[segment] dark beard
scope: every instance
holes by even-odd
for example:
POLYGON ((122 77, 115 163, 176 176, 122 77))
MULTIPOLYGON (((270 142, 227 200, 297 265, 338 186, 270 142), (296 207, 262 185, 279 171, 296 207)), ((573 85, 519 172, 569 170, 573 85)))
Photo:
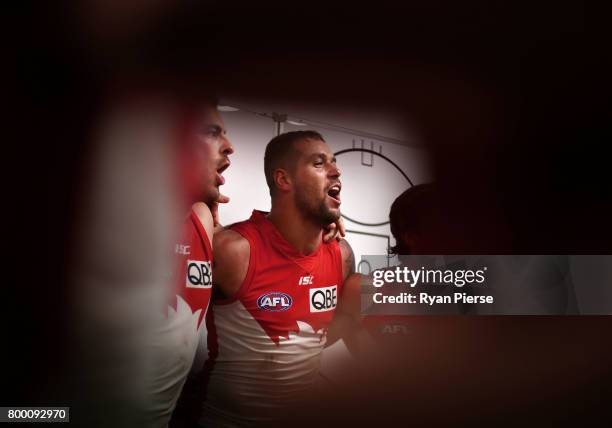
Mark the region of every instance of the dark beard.
POLYGON ((201 200, 200 200, 210 207, 218 198, 220 194, 220 188, 216 187, 212 190, 203 194, 202 193, 201 200))
POLYGON ((338 220, 340 215, 330 210, 326 205, 324 200, 317 205, 315 205, 306 199, 301 197, 299 193, 296 198, 296 205, 300 211, 304 216, 309 218, 316 224, 318 224, 324 227, 338 220))

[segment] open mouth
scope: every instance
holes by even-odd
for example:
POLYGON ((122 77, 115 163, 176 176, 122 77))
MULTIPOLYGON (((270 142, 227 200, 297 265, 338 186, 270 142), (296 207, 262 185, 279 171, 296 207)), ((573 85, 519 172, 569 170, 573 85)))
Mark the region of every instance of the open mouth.
POLYGON ((219 186, 225 184, 225 179, 222 174, 230 165, 230 163, 231 162, 227 161, 221 167, 217 169, 217 185, 219 186))
POLYGON ((327 195, 339 204, 341 203, 340 197, 341 185, 339 184, 335 184, 328 189, 327 195))

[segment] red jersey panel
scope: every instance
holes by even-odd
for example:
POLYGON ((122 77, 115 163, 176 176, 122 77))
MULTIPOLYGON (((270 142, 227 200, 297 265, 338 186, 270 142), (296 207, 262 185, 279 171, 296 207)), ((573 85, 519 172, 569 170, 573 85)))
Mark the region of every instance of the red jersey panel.
POLYGON ((200 310, 197 324, 199 329, 209 304, 211 296, 212 278, 212 264, 213 260, 211 244, 205 230, 194 211, 192 210, 185 224, 182 241, 176 244, 175 251, 177 259, 176 280, 176 286, 170 298, 170 304, 176 311, 177 307, 177 297, 180 296, 189 306, 193 313, 200 310))

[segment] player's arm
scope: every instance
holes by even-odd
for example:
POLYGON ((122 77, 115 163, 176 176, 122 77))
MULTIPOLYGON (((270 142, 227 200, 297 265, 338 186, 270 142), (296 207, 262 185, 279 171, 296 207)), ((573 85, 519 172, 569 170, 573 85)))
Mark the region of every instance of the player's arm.
POLYGON ((215 234, 213 249, 213 293, 216 298, 233 298, 239 290, 245 278, 249 267, 250 249, 248 241, 240 234, 230 229, 225 229, 215 234))
POLYGON ((214 234, 222 231, 226 228, 220 223, 219 216, 219 204, 224 203, 229 203, 230 198, 224 195, 220 194, 219 195, 216 201, 212 203, 210 209, 212 215, 214 230, 214 234))
MULTIPOLYGON (((342 294, 339 300, 338 307, 336 308, 334 318, 328 330, 328 335, 327 346, 329 346, 344 336, 349 329, 354 320, 355 311, 354 292, 347 289, 347 286, 351 287, 350 282, 346 280, 355 272, 354 255, 353 251, 347 240, 341 240, 339 244, 341 252, 343 281, 342 294)), ((359 312, 359 306, 357 306, 357 312, 359 312)), ((359 305, 358 299, 356 304, 359 305)))
POLYGON ((198 218, 205 230, 211 244, 213 244, 214 226, 214 221, 213 216, 209 207, 205 203, 201 202, 198 202, 192 205, 192 209, 198 218))
POLYGON ((339 245, 341 250, 342 264, 343 280, 346 281, 349 276, 355 272, 355 259, 353 251, 350 245, 347 240, 340 240, 339 245))
POLYGON ((342 338, 346 346, 353 356, 364 359, 368 356, 376 355, 376 345, 372 337, 363 325, 361 311, 361 290, 362 282, 365 277, 358 273, 353 273, 348 277, 343 286, 343 290, 339 300, 338 305, 335 311, 334 318, 328 330, 328 344, 342 338))
POLYGON ((355 272, 355 262, 353 250, 345 239, 340 244, 342 255, 344 284, 342 294, 335 312, 334 318, 330 326, 328 333, 328 343, 332 343, 338 339, 342 338, 350 352, 356 356, 362 356, 374 348, 374 342, 370 335, 363 326, 361 312, 361 283, 364 276, 355 272))

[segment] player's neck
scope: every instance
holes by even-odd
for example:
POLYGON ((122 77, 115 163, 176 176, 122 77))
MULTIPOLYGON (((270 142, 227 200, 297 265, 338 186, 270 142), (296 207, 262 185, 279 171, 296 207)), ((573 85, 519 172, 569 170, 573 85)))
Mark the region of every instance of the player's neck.
POLYGON ((304 255, 308 255, 315 251, 321 243, 322 239, 322 227, 303 218, 297 210, 273 206, 268 217, 288 243, 304 255))

